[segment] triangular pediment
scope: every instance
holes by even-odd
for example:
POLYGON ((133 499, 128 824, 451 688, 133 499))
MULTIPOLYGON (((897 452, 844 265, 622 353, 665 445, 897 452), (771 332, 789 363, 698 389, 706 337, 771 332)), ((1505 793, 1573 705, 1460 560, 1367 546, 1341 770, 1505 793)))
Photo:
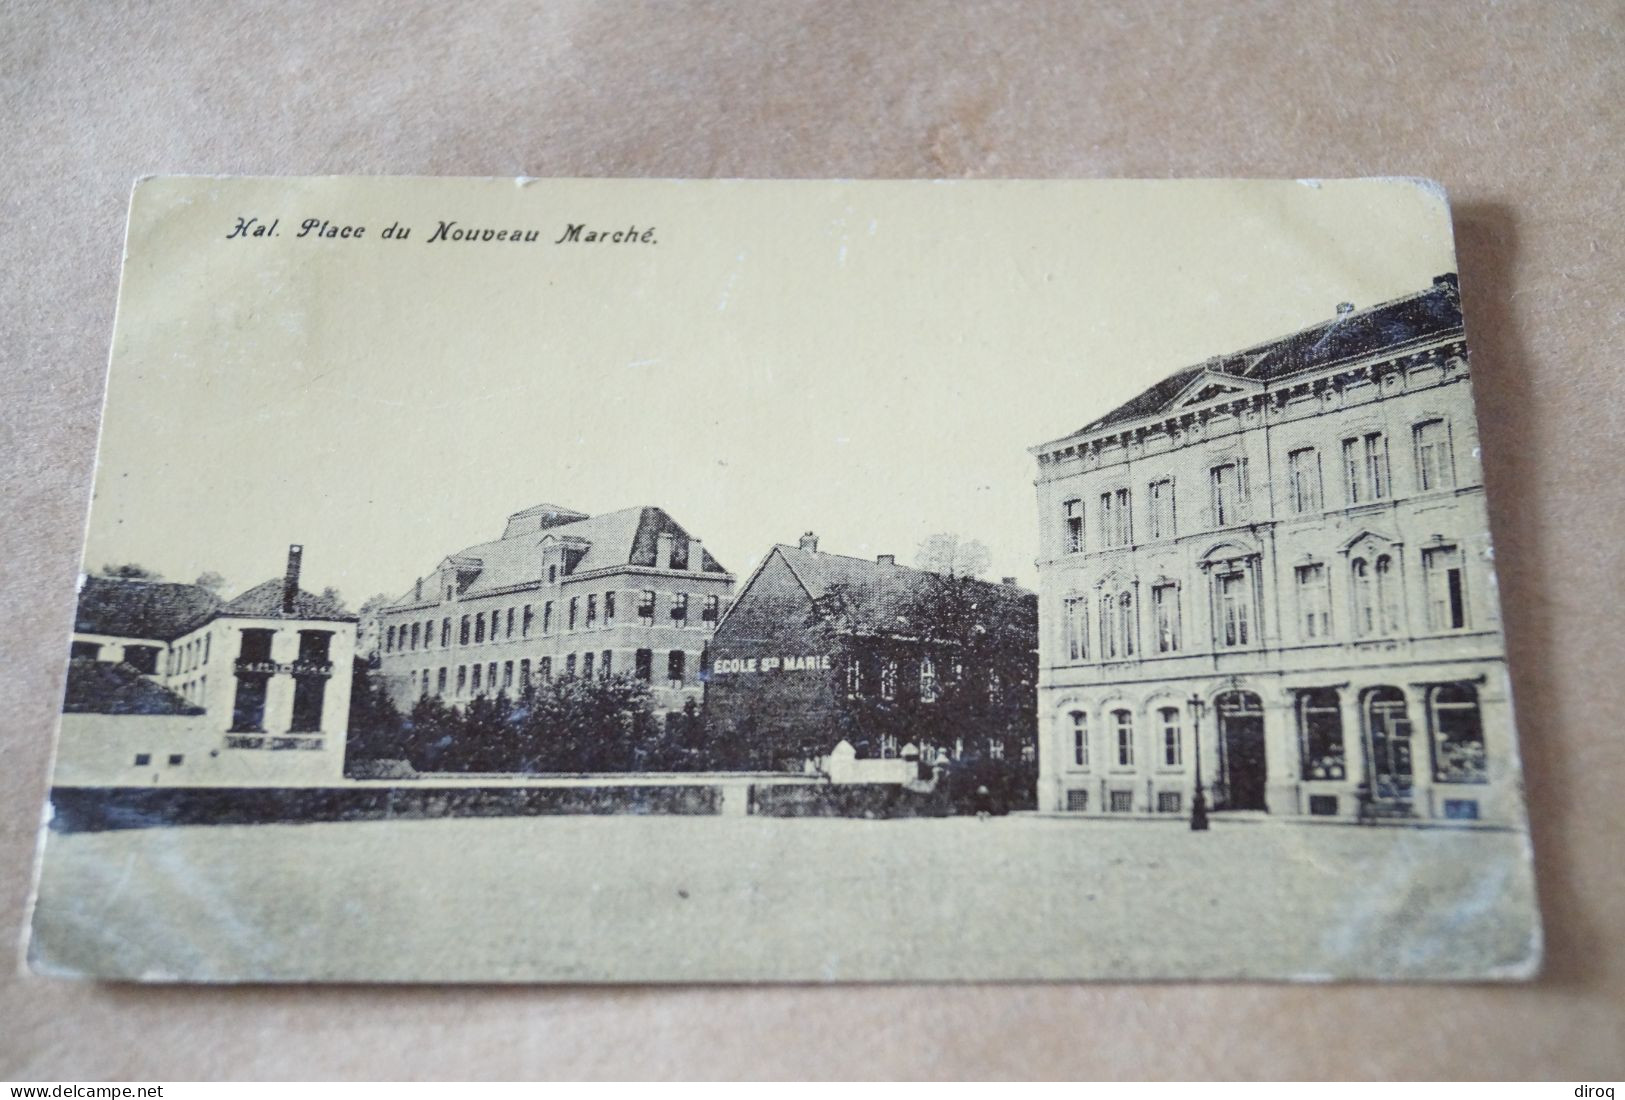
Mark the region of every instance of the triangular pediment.
POLYGON ((1204 370, 1191 379, 1166 405, 1168 411, 1205 405, 1219 401, 1230 400, 1260 392, 1263 387, 1258 381, 1210 370, 1204 370))
POLYGON ((1342 543, 1340 549, 1342 553, 1347 554, 1353 551, 1357 546, 1368 545, 1378 548, 1391 548, 1400 545, 1400 541, 1392 536, 1373 528, 1363 528, 1342 543))

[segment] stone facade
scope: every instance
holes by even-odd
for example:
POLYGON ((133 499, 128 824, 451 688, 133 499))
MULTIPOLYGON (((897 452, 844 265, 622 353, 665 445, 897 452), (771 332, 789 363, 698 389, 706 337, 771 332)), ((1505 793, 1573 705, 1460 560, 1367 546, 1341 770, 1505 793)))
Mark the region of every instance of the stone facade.
POLYGON ((1329 817, 1517 821, 1519 774, 1466 351, 1453 274, 1425 292, 1359 312, 1346 306, 1327 324, 1186 369, 1076 433, 1035 448, 1041 537, 1040 806, 1055 812, 1189 814, 1199 769, 1214 810, 1329 817))
POLYGON ((480 695, 519 694, 527 678, 634 674, 650 682, 657 711, 673 711, 701 698, 700 657, 732 595, 734 579, 692 536, 659 507, 631 508, 595 517, 551 505, 540 505, 509 517, 502 538, 453 553, 380 615, 380 669, 393 701, 404 710, 426 693, 457 705, 480 695))

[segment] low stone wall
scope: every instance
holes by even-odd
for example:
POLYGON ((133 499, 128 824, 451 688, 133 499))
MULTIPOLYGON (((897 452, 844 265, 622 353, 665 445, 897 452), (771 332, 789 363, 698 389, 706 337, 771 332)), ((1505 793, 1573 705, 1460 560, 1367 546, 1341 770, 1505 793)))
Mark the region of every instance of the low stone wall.
POLYGON ((752 813, 760 816, 783 817, 844 817, 867 818, 912 817, 946 817, 956 812, 951 799, 942 791, 926 793, 912 791, 896 783, 849 783, 838 784, 758 786, 752 790, 752 813))
POLYGON ((721 785, 607 786, 562 787, 352 788, 117 788, 53 787, 51 830, 66 833, 185 825, 215 825, 575 814, 710 815, 721 813, 723 799, 721 785))

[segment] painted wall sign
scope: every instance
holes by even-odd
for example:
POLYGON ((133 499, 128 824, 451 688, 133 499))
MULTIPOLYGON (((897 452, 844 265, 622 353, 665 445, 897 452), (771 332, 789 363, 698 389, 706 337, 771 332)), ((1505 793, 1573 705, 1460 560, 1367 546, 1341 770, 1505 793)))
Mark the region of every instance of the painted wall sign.
POLYGON ((825 671, 832 669, 831 657, 827 655, 808 655, 804 656, 773 656, 738 658, 720 658, 714 661, 712 671, 714 675, 749 674, 768 672, 825 671))

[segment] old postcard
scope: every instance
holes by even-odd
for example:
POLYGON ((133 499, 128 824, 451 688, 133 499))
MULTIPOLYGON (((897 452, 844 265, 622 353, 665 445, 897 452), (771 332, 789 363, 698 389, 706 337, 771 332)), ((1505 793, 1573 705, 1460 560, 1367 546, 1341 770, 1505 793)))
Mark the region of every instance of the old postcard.
POLYGON ((136 186, 28 952, 45 974, 188 981, 811 981, 1061 979, 1513 979, 1539 968, 1540 936, 1449 206, 1427 181, 891 182, 151 178, 136 186))

